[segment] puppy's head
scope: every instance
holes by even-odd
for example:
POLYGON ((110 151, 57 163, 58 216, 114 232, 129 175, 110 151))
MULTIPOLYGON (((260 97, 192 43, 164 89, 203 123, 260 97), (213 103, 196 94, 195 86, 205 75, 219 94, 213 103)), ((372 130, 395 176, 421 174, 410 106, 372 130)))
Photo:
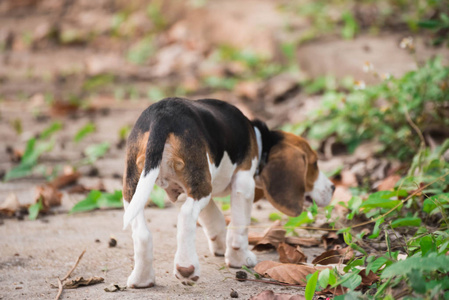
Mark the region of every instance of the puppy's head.
POLYGON ((259 184, 263 190, 266 197, 274 207, 289 216, 297 216, 302 212, 303 202, 306 197, 312 198, 320 206, 326 206, 331 200, 333 192, 335 188, 331 181, 322 173, 318 170, 317 161, 318 158, 316 152, 312 150, 310 146, 306 140, 295 135, 285 132, 279 132, 283 137, 280 142, 273 146, 270 151, 267 162, 258 179, 259 184))

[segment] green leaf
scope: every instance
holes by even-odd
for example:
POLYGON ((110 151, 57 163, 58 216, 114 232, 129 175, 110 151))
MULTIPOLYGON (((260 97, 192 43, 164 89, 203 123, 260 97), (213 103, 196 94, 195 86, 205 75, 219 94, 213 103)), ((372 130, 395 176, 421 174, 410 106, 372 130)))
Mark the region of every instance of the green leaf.
POLYGON ((273 212, 274 213, 270 213, 269 218, 269 220, 274 221, 283 219, 282 218, 282 217, 279 213, 273 212))
POLYGON ((378 219, 375 224, 373 231, 373 233, 368 237, 369 239, 373 239, 378 237, 380 233, 380 226, 383 222, 384 224, 384 217, 378 219))
POLYGON ((41 132, 39 138, 42 139, 46 139, 48 138, 56 132, 62 129, 62 123, 60 122, 53 122, 52 124, 41 132))
POLYGON ((44 152, 48 152, 53 148, 54 144, 54 140, 47 142, 43 142, 37 143, 35 138, 31 138, 28 142, 23 156, 19 165, 15 167, 6 173, 5 177, 5 181, 30 175, 32 173, 33 169, 37 163, 38 159, 44 152))
POLYGON ((69 213, 73 213, 87 211, 93 210, 98 208, 98 199, 102 196, 102 192, 97 190, 92 190, 85 199, 80 201, 73 206, 69 213))
POLYGON ((400 204, 402 202, 399 200, 390 200, 390 198, 397 195, 398 194, 394 192, 384 191, 380 191, 370 195, 366 201, 359 207, 366 212, 367 212, 373 209, 379 208, 383 208, 390 209, 400 204))
POLYGON ((408 278, 410 283, 410 285, 414 291, 420 294, 424 294, 426 291, 426 281, 424 277, 423 279, 423 274, 419 272, 412 272, 408 274, 408 278))
POLYGON ((305 290, 305 296, 306 300, 312 300, 315 293, 316 288, 318 279, 319 271, 316 271, 309 279, 307 282, 307 284, 305 290))
POLYGON ((165 200, 166 194, 165 190, 155 185, 153 188, 153 189, 150 196, 151 201, 156 204, 159 208, 164 208, 165 204, 165 200))
POLYGON ((404 260, 399 261, 391 265, 384 270, 381 275, 381 278, 389 278, 395 276, 405 275, 415 270, 422 271, 420 272, 429 271, 427 272, 434 271, 449 272, 449 256, 442 256, 415 257, 410 257, 404 260))
POLYGON ((350 11, 346 11, 348 12, 343 13, 342 18, 344 25, 342 29, 342 37, 345 39, 353 39, 358 30, 358 25, 356 20, 353 15, 350 11))
POLYGON ((357 274, 361 271, 359 270, 358 270, 351 273, 348 273, 341 277, 334 285, 335 286, 341 285, 350 289, 350 290, 354 290, 356 288, 361 284, 362 280, 361 276, 357 274))
POLYGON ((97 204, 98 208, 118 208, 123 207, 123 203, 122 199, 123 199, 122 191, 121 190, 117 190, 113 193, 102 193, 100 197, 97 200, 97 204))
POLYGON ((38 202, 34 204, 31 205, 28 209, 29 215, 29 219, 31 220, 35 220, 37 217, 39 213, 43 208, 42 202, 42 198, 39 198, 38 202))
POLYGON ((439 21, 437 20, 423 20, 418 22, 419 27, 429 29, 435 29, 439 27, 439 21))
POLYGON ((109 149, 110 145, 108 142, 103 142, 103 143, 91 145, 87 147, 84 151, 84 152, 87 157, 87 159, 88 163, 92 163, 96 161, 100 157, 104 156, 109 149))
POLYGON ((128 52, 127 53, 127 58, 130 62, 138 65, 143 64, 154 54, 156 50, 153 42, 153 38, 151 37, 146 37, 141 40, 132 46, 128 52))
POLYGON ((309 216, 308 212, 304 211, 303 211, 300 216, 296 217, 290 218, 289 219, 284 226, 286 228, 287 232, 290 232, 294 230, 294 228, 298 227, 304 224, 313 222, 313 219, 310 219, 309 216))
MULTIPOLYGON (((393 278, 390 278, 379 287, 374 297, 374 299, 381 299, 379 298, 382 294, 383 295, 384 292, 390 284, 390 283, 392 279, 393 278)), ((383 299, 385 300, 385 298, 383 299)))
POLYGON ((320 287, 324 289, 325 288, 329 285, 330 269, 329 269, 325 268, 327 269, 322 270, 319 274, 318 280, 320 287))
POLYGON ((78 143, 88 135, 96 131, 96 125, 91 122, 89 122, 79 130, 78 131, 73 138, 74 142, 78 143))
POLYGON ((419 227, 421 224, 422 220, 418 217, 407 217, 403 218, 400 218, 395 220, 391 223, 391 227, 393 228, 409 226, 414 227, 419 227))
POLYGON ((69 213, 71 214, 74 213, 88 211, 100 208, 119 208, 123 206, 122 199, 122 191, 118 190, 113 193, 103 193, 97 190, 92 190, 85 199, 75 204, 69 213))
POLYGON ((432 215, 438 212, 443 209, 442 205, 449 204, 449 193, 445 193, 443 194, 435 195, 427 198, 423 203, 423 211, 429 214, 430 215, 432 215))
POLYGON ((82 88, 87 91, 91 91, 106 85, 111 84, 114 80, 115 79, 114 75, 110 74, 101 74, 90 77, 84 81, 82 88))
POLYGON ((387 258, 382 256, 378 258, 372 262, 368 263, 367 268, 366 266, 366 271, 368 274, 371 270, 372 271, 375 273, 383 266, 389 261, 387 258))

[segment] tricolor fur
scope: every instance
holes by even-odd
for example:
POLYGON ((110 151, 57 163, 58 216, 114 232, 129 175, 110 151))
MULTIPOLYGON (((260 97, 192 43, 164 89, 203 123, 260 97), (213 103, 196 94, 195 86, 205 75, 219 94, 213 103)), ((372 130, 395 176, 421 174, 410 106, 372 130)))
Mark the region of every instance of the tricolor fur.
POLYGON ((124 200, 125 204, 124 227, 132 223, 135 254, 135 267, 127 282, 129 287, 148 287, 154 285, 154 278, 151 234, 144 223, 143 210, 155 183, 164 188, 172 202, 184 200, 178 219, 178 249, 175 256, 174 274, 185 284, 191 284, 199 279, 199 265, 194 243, 196 221, 200 222, 208 238, 211 252, 216 255, 224 255, 228 265, 239 268, 243 265, 252 266, 257 262, 254 254, 249 250, 247 237, 252 203, 263 195, 277 208, 288 215, 294 216, 300 214, 305 196, 312 196, 320 206, 329 203, 334 188, 328 179, 318 171, 316 154, 304 139, 281 131, 270 131, 262 121, 250 121, 235 107, 223 101, 208 99, 193 101, 177 98, 169 98, 152 105, 143 112, 137 121, 128 139, 126 167, 124 177, 124 200), (231 194, 231 223, 226 233, 224 217, 211 198, 231 194))

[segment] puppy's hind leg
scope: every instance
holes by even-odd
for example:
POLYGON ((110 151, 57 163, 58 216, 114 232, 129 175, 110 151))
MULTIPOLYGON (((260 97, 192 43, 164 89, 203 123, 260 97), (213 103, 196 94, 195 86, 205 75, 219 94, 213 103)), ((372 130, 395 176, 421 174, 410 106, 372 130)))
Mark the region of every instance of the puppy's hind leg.
MULTIPOLYGON (((130 276, 128 277, 127 286, 131 288, 144 288, 153 287, 155 283, 155 276, 153 266, 153 246, 151 233, 147 227, 143 211, 142 209, 131 222, 132 228, 132 235, 134 247, 134 268, 130 276)), ((124 200, 126 210, 128 203, 124 200)))
POLYGON ((211 199, 208 204, 201 212, 199 216, 199 222, 203 228, 205 233, 208 238, 209 248, 212 254, 216 256, 224 256, 226 248, 226 224, 225 219, 222 213, 213 200, 211 199))
POLYGON ((193 197, 188 197, 183 205, 182 204, 181 210, 178 216, 177 231, 177 249, 174 262, 174 275, 185 285, 193 285, 199 278, 200 272, 199 261, 195 246, 196 224, 200 213, 203 208, 206 207, 210 200, 211 196, 210 195, 198 200, 191 198, 193 197))

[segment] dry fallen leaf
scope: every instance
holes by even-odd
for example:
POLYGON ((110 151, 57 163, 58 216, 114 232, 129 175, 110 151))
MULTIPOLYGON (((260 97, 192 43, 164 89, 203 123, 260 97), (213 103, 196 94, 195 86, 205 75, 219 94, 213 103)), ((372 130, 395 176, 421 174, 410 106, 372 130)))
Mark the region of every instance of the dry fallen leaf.
POLYGON ((272 291, 270 290, 266 290, 251 298, 251 300, 303 300, 306 298, 302 295, 294 295, 282 293, 280 294, 276 294, 272 291))
POLYGON ((396 175, 391 175, 386 178, 380 183, 378 187, 377 186, 378 191, 385 191, 393 189, 398 181, 401 179, 401 176, 394 174, 396 175))
POLYGON ((301 250, 299 246, 294 247, 289 245, 285 243, 280 243, 277 249, 278 252, 280 256, 279 258, 280 262, 285 263, 293 263, 291 264, 303 263, 307 262, 307 257, 301 250))
POLYGON ((93 190, 98 190, 104 192, 106 191, 103 181, 100 180, 96 185, 88 187, 82 184, 77 184, 68 189, 67 191, 69 194, 80 193, 85 193, 89 192, 93 190))
POLYGON ((127 290, 125 289, 128 287, 124 286, 120 286, 116 284, 111 284, 110 286, 105 288, 104 291, 107 292, 114 292, 127 290))
POLYGON ((292 237, 285 237, 285 242, 288 244, 293 245, 297 245, 305 247, 312 247, 320 245, 320 241, 316 238, 292 237))
POLYGON ((104 278, 100 277, 91 277, 87 279, 85 279, 82 277, 78 277, 66 283, 65 282, 63 288, 66 289, 73 289, 77 288, 81 286, 87 286, 96 284, 100 283, 104 281, 104 278))
POLYGON ((40 200, 42 200, 43 212, 47 212, 51 207, 61 205, 62 193, 58 191, 55 187, 51 185, 46 184, 36 187, 36 191, 35 202, 36 203, 40 200))
POLYGON ((344 243, 343 235, 342 234, 338 234, 335 232, 329 232, 327 233, 322 235, 321 239, 322 239, 323 244, 323 248, 326 250, 336 245, 340 245, 344 243))
POLYGON ((264 235, 262 239, 254 246, 253 250, 260 251, 262 251, 272 249, 276 249, 280 243, 284 241, 285 237, 286 230, 281 226, 281 224, 280 220, 276 220, 264 233, 264 235))
POLYGON ((336 250, 329 250, 324 252, 313 260, 311 264, 318 264, 322 265, 337 264, 342 262, 344 263, 348 261, 354 256, 354 252, 352 248, 348 247, 345 248, 336 250))
POLYGON ((0 204, 0 213, 10 216, 14 215, 16 211, 18 211, 20 209, 20 205, 19 201, 17 197, 14 193, 9 193, 5 200, 5 201, 0 204))
POLYGON ((53 186, 55 189, 59 189, 60 188, 76 182, 79 178, 81 175, 80 173, 75 171, 76 172, 66 173, 68 174, 63 174, 57 177, 50 182, 49 185, 53 186))
POLYGON ((265 271, 269 269, 283 264, 279 262, 269 261, 271 260, 265 260, 267 261, 262 261, 257 264, 254 268, 254 271, 258 273, 263 276, 264 276, 265 271))
POLYGON ((362 269, 359 274, 362 278, 362 282, 361 285, 368 286, 372 285, 375 282, 379 280, 379 278, 375 273, 371 271, 366 276, 366 269, 362 269))
POLYGON ((302 286, 306 286, 307 281, 306 276, 313 273, 318 270, 320 271, 328 267, 323 266, 315 266, 303 264, 286 264, 278 263, 271 261, 263 261, 255 266, 254 270, 265 277, 268 277, 280 282, 292 284, 297 284, 302 286))

